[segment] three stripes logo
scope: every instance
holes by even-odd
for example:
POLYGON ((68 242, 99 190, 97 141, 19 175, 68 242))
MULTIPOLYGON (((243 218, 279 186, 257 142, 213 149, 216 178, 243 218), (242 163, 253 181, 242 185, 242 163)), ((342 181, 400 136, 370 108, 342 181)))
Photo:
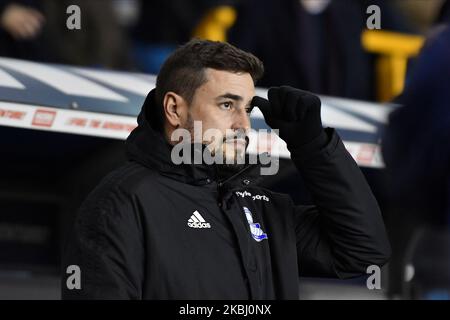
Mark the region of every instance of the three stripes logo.
POLYGON ((194 228, 211 228, 211 227, 210 223, 207 223, 197 210, 191 215, 191 216, 188 221, 187 224, 189 227, 194 228))

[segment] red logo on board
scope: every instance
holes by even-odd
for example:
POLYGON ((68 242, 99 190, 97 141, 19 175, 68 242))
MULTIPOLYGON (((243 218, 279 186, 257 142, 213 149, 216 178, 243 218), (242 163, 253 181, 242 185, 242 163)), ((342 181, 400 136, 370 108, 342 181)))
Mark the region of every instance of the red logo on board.
POLYGON ((33 118, 32 125, 37 126, 47 127, 51 127, 53 124, 54 120, 56 116, 56 111, 53 111, 38 109, 35 113, 33 118))

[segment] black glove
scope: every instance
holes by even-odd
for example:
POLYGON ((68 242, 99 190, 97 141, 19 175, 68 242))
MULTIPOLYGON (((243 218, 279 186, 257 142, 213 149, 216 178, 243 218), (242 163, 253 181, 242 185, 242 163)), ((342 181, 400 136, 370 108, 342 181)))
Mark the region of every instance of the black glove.
POLYGON ((294 149, 309 143, 324 133, 322 125, 320 112, 321 110, 321 102, 319 97, 309 92, 287 86, 273 87, 269 89, 268 94, 269 101, 261 97, 255 96, 252 101, 252 106, 258 106, 263 114, 266 122, 272 129, 279 129, 280 138, 286 142, 289 149, 294 149))

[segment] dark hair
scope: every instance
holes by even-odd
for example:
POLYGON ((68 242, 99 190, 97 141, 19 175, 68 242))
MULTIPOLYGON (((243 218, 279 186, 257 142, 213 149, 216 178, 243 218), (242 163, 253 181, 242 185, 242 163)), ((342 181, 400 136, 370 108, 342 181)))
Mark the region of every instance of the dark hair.
POLYGON ((207 81, 204 71, 207 68, 238 73, 249 73, 255 83, 261 78, 264 72, 263 63, 256 57, 252 54, 239 49, 227 43, 205 40, 193 39, 175 50, 168 58, 163 65, 158 75, 156 83, 156 101, 158 105, 162 105, 164 97, 167 92, 172 91, 182 96, 188 103, 192 102, 196 89, 207 81))

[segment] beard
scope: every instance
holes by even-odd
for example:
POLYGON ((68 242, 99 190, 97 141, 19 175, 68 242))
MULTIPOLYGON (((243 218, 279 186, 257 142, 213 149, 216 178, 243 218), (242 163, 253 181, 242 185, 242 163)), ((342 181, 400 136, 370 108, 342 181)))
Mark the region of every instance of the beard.
POLYGON ((243 169, 247 165, 245 155, 246 155, 245 151, 248 145, 248 141, 249 141, 247 136, 244 137, 246 142, 245 146, 242 150, 238 150, 237 144, 233 144, 231 151, 226 151, 226 148, 230 147, 230 142, 227 143, 227 137, 224 136, 222 146, 217 152, 222 152, 222 158, 228 160, 217 164, 217 169, 218 175, 220 179, 224 179, 230 176, 235 174, 243 169))
MULTIPOLYGON (((246 165, 246 159, 245 155, 249 142, 249 137, 244 129, 238 129, 233 131, 233 134, 227 136, 226 134, 221 137, 222 140, 219 146, 215 145, 214 147, 212 141, 204 141, 201 139, 210 151, 211 155, 214 157, 217 152, 222 154, 222 161, 216 164, 219 176, 224 177, 234 174, 243 169, 246 165), (237 141, 234 139, 245 140, 245 146, 239 150, 237 141)), ((191 137, 194 137, 194 121, 190 112, 189 111, 184 128, 186 129, 191 133, 191 137)))

